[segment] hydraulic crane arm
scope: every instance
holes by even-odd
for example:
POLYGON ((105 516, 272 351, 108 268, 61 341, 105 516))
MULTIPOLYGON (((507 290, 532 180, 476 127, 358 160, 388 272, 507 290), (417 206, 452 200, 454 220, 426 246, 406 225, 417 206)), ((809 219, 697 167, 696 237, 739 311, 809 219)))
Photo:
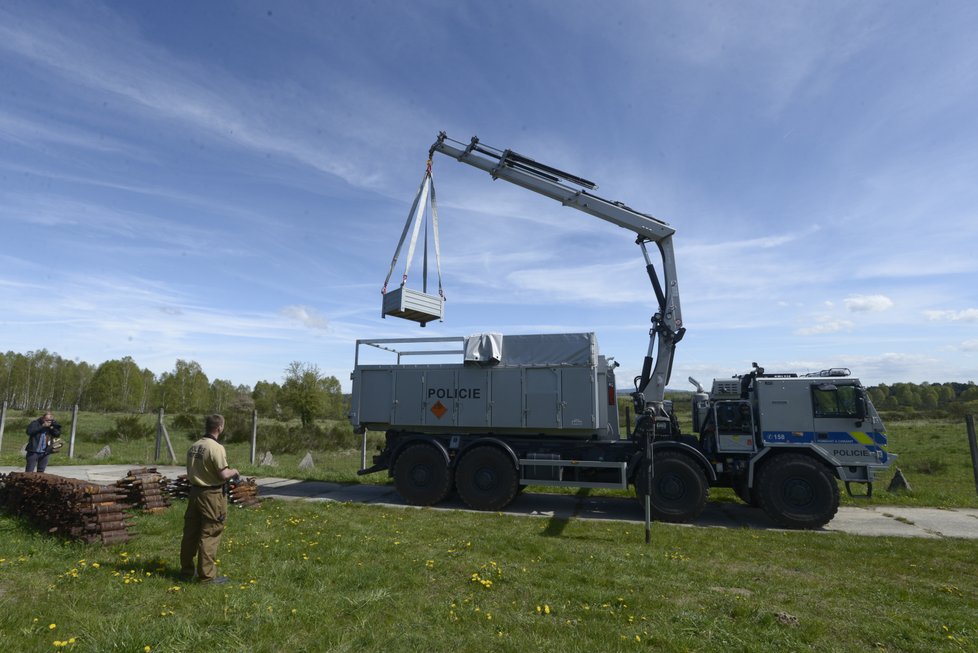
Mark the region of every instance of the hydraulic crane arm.
POLYGON ((588 192, 598 187, 593 182, 540 163, 509 150, 501 151, 484 145, 475 137, 467 144, 448 138, 442 131, 429 151, 429 158, 438 152, 487 172, 495 179, 502 179, 638 234, 636 242, 642 248, 647 270, 657 301, 657 309, 652 318, 649 346, 641 376, 636 378, 636 393, 648 401, 661 402, 671 374, 675 347, 684 335, 672 238, 675 230, 665 222, 634 210, 620 202, 606 200, 588 192), (662 265, 662 278, 661 282, 646 248, 647 242, 654 242, 659 249, 662 265), (658 356, 653 356, 658 345, 658 356))

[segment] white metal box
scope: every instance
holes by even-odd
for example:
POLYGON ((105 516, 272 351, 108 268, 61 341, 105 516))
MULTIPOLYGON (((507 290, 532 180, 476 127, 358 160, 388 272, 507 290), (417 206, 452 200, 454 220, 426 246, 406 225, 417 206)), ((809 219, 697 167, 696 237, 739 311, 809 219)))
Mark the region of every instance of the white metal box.
POLYGON ((442 320, 444 316, 444 298, 439 295, 431 295, 404 287, 400 287, 383 294, 382 317, 391 316, 418 322, 423 326, 428 322, 442 320))

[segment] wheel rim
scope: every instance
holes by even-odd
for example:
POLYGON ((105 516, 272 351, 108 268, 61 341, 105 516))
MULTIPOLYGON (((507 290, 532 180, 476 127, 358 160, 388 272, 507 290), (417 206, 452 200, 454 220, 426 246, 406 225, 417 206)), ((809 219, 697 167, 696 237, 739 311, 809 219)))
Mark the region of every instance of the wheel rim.
POLYGON ((811 484, 806 480, 799 478, 791 478, 786 481, 783 490, 783 498, 790 506, 799 508, 809 506, 813 501, 815 497, 815 491, 811 484))
POLYGON ((686 493, 685 489, 685 485, 680 477, 671 475, 664 478, 657 484, 658 494, 662 499, 669 501, 677 501, 682 499, 686 493))
POLYGON ((494 469, 487 467, 481 467, 476 472, 473 479, 477 488, 483 491, 487 491, 493 489, 497 484, 497 476, 494 469))
POLYGON ((418 465, 411 469, 410 477, 412 484, 418 487, 427 487, 431 485, 433 473, 430 467, 426 465, 418 465))

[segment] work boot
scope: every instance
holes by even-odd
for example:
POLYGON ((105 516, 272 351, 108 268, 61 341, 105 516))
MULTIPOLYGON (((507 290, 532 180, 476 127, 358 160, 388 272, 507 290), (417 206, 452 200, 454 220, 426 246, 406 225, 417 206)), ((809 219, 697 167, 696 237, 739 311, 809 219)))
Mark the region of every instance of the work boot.
POLYGON ((226 584, 230 582, 230 578, 227 576, 218 576, 214 578, 200 581, 204 584, 210 584, 221 585, 226 584))

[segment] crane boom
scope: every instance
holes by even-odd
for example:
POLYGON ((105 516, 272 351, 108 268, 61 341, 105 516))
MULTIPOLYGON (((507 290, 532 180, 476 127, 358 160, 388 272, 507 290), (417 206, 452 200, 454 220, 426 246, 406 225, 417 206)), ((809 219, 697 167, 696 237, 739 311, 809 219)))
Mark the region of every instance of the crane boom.
POLYGON ((501 179, 636 233, 636 243, 641 247, 646 263, 646 269, 656 295, 657 309, 651 320, 650 338, 641 376, 636 378, 636 401, 662 402, 671 373, 676 345, 684 335, 672 237, 675 231, 670 225, 649 215, 634 210, 620 202, 607 200, 588 192, 597 187, 593 182, 538 162, 509 150, 499 150, 480 143, 476 136, 467 144, 452 140, 442 131, 429 151, 429 158, 438 152, 489 173, 495 179, 501 179), (647 242, 655 243, 661 255, 662 277, 660 281, 646 247, 647 242))

